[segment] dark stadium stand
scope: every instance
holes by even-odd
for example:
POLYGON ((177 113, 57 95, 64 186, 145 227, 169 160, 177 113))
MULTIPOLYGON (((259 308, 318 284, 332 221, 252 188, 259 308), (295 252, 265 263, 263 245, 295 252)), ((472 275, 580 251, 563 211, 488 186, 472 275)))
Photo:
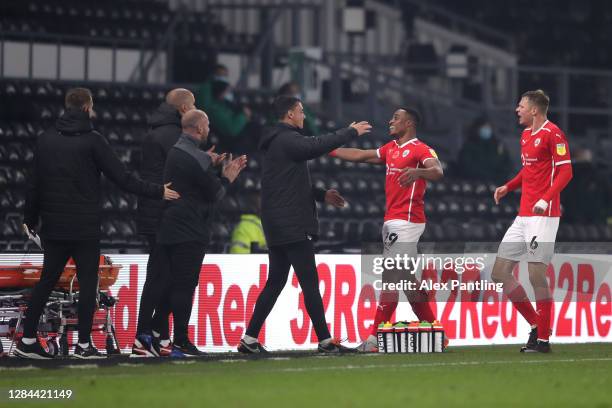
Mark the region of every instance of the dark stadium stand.
MULTIPOLYGON (((163 37, 176 12, 169 9, 168 4, 152 1, 117 0, 98 2, 85 2, 76 0, 8 1, 0 3, 0 31, 9 32, 29 32, 41 34, 57 34, 108 38, 110 43, 114 39, 141 40, 153 45, 163 37)), ((227 31, 224 25, 217 21, 215 14, 208 12, 190 13, 185 20, 181 20, 181 28, 176 39, 183 45, 190 45, 240 51, 248 50, 256 38, 245 34, 235 34, 227 31)))
POLYGON ((505 3, 503 8, 494 2, 478 0, 466 0, 459 2, 452 0, 435 0, 430 3, 443 7, 446 10, 468 17, 484 25, 508 34, 516 41, 516 51, 520 58, 520 63, 526 65, 554 65, 595 68, 596 67, 609 68, 612 63, 612 55, 606 51, 612 41, 612 9, 607 1, 599 0, 582 2, 570 0, 544 1, 535 3, 531 1, 516 1, 505 3))

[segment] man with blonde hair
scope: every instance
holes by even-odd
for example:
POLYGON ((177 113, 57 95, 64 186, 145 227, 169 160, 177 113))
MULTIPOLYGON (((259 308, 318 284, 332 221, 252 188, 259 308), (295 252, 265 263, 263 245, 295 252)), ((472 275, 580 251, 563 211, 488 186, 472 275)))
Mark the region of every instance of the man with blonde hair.
POLYGON ((552 301, 546 277, 546 270, 554 254, 554 245, 561 215, 560 194, 572 178, 572 168, 568 143, 564 133, 559 127, 547 119, 549 97, 541 90, 524 92, 516 108, 519 124, 525 127, 520 138, 522 169, 514 178, 495 190, 494 197, 496 204, 511 191, 522 189, 519 214, 507 231, 499 247, 491 278, 496 282, 502 283, 504 292, 516 308, 532 327, 528 341, 520 352, 537 352, 546 353, 551 351, 549 342, 552 301), (526 254, 528 265, 529 278, 535 293, 537 312, 533 307, 523 287, 513 276, 512 272, 517 264, 526 254))

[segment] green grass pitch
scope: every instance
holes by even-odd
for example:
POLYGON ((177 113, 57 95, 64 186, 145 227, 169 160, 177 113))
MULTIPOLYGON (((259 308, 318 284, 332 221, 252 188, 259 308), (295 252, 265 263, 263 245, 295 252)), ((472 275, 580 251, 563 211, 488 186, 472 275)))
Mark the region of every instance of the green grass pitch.
POLYGON ((547 355, 518 353, 519 346, 452 347, 442 354, 412 355, 379 355, 323 356, 250 360, 201 361, 189 360, 141 365, 118 365, 107 367, 84 366, 55 369, 10 368, 0 366, 0 407, 32 407, 57 406, 94 408, 141 407, 307 407, 311 408, 368 407, 444 408, 449 407, 612 407, 612 344, 553 345, 553 353, 547 355), (8 389, 71 389, 74 393, 70 401, 8 400, 8 389))

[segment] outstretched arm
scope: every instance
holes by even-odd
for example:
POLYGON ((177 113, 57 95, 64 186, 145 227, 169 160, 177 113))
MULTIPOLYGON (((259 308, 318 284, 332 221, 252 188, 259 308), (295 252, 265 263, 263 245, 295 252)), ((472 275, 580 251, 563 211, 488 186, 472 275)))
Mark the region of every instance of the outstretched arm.
POLYGON ((297 161, 301 161, 310 160, 330 152, 332 150, 346 143, 352 138, 359 134, 355 129, 348 127, 329 134, 311 137, 301 136, 297 136, 285 139, 285 151, 290 158, 297 161))
POLYGON ((374 164, 382 164, 385 162, 380 158, 379 158, 375 149, 368 149, 366 150, 354 148, 338 148, 331 152, 329 156, 341 158, 339 159, 355 162, 364 162, 374 164))

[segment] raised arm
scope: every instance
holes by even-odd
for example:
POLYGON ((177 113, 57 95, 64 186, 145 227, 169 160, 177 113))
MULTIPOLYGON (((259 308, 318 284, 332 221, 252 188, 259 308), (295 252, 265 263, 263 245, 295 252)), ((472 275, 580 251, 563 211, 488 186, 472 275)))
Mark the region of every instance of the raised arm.
POLYGON ((348 142, 351 138, 368 133, 371 129, 371 125, 366 122, 353 123, 347 128, 341 129, 326 135, 312 137, 296 136, 291 138, 287 138, 285 142, 285 151, 290 158, 297 161, 304 161, 313 159, 322 155, 326 154, 348 142))
POLYGON ((311 137, 303 136, 296 136, 285 141, 285 151, 290 158, 297 161, 304 161, 313 159, 328 153, 334 149, 346 143, 352 138, 357 136, 357 130, 350 128, 344 128, 329 134, 311 137))

